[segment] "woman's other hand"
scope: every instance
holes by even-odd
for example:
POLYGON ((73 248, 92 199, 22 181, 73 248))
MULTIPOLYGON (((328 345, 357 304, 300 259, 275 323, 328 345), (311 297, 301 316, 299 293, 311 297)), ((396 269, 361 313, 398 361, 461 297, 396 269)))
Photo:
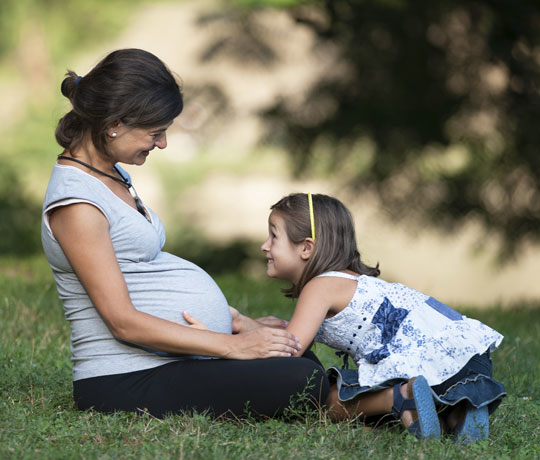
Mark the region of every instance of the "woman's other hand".
POLYGON ((208 331, 209 329, 205 324, 195 318, 187 312, 183 310, 183 316, 186 322, 188 323, 189 327, 197 329, 204 330, 208 331))
POLYGON ((275 357, 288 357, 295 356, 302 347, 295 336, 283 329, 268 327, 259 327, 259 328, 231 336, 232 339, 229 351, 222 357, 230 359, 255 359, 275 357))

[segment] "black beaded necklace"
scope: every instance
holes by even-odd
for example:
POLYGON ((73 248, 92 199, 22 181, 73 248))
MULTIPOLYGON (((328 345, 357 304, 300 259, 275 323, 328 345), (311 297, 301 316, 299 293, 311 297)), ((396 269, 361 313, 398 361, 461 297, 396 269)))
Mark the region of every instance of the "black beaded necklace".
POLYGON ((58 159, 69 160, 78 163, 99 174, 107 177, 120 183, 126 187, 134 199, 138 212, 141 213, 150 223, 150 218, 139 197, 135 189, 127 177, 124 176, 119 169, 115 166, 113 167, 115 171, 120 177, 117 177, 100 170, 80 160, 75 158, 62 155, 58 155, 58 159))

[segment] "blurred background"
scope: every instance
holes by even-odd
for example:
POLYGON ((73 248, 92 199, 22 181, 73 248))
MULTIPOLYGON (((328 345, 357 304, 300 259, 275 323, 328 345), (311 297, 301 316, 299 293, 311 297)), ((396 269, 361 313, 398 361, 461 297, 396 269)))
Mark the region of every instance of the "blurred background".
POLYGON ((108 51, 131 46, 151 51, 167 63, 182 81, 186 108, 170 129, 166 151, 153 150, 144 167, 128 167, 140 197, 161 216, 167 229, 167 250, 198 263, 213 275, 233 271, 248 279, 265 277, 260 245, 266 236, 269 207, 285 194, 297 191, 332 194, 345 202, 354 214, 360 251, 367 263, 380 263, 383 279, 401 282, 450 303, 468 306, 507 306, 540 300, 540 12, 537 0, 469 0, 465 1, 343 0, 226 0, 168 1, 125 0, 0 0, 0 254, 19 258, 41 253, 39 234, 41 201, 59 148, 53 137, 57 121, 69 108, 59 89, 67 68, 84 76, 108 51))

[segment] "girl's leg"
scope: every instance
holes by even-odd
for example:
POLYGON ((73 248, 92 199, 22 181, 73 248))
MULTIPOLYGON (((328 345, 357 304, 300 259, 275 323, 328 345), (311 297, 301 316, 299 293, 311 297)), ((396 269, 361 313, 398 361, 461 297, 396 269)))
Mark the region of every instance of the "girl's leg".
POLYGON ((467 402, 463 401, 447 409, 444 414, 444 417, 441 417, 441 421, 443 426, 444 431, 449 433, 453 433, 457 426, 464 421, 467 411, 467 402))
POLYGON ((354 416, 358 416, 362 418, 370 416, 390 414, 401 419, 402 424, 407 428, 410 433, 421 439, 440 436, 440 426, 433 398, 432 391, 424 377, 418 376, 403 384, 398 384, 391 388, 377 392, 362 394, 352 401, 346 403, 340 402, 335 387, 331 389, 328 401, 330 405, 330 415, 333 420, 340 420, 354 416))
MULTIPOLYGON (((343 402, 339 400, 337 385, 332 385, 329 394, 326 404, 329 408, 329 415, 333 421, 340 421, 356 417, 363 419, 370 416, 391 414, 394 400, 394 389, 390 388, 376 392, 365 393, 350 401, 343 402)), ((402 422, 406 428, 414 421, 410 410, 405 410, 402 416, 402 422)), ((401 395, 407 399, 407 384, 403 383, 400 388, 401 395)))
POLYGON ((207 412, 214 416, 225 416, 242 417, 250 414, 254 416, 278 416, 297 399, 300 405, 306 402, 314 407, 320 407, 327 398, 329 384, 325 372, 315 361, 305 358, 273 358, 267 359, 243 361, 210 359, 178 361, 147 370, 88 379, 74 382, 74 397, 80 409, 94 408, 101 411, 146 411, 157 417, 162 417, 169 413, 192 412, 207 412))

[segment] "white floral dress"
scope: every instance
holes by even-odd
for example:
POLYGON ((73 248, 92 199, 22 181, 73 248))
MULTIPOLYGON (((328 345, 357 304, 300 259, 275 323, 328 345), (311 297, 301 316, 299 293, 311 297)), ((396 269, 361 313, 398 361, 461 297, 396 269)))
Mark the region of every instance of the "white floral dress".
POLYGON ((503 338, 501 334, 478 321, 464 316, 433 298, 400 284, 387 282, 377 278, 363 275, 358 277, 340 272, 327 272, 320 275, 353 279, 358 282, 354 296, 346 308, 334 316, 324 320, 315 338, 316 341, 347 353, 355 362, 358 368, 358 383, 362 386, 376 386, 393 379, 408 379, 422 374, 431 386, 438 385, 454 375, 475 355, 493 351, 499 346, 503 338))

